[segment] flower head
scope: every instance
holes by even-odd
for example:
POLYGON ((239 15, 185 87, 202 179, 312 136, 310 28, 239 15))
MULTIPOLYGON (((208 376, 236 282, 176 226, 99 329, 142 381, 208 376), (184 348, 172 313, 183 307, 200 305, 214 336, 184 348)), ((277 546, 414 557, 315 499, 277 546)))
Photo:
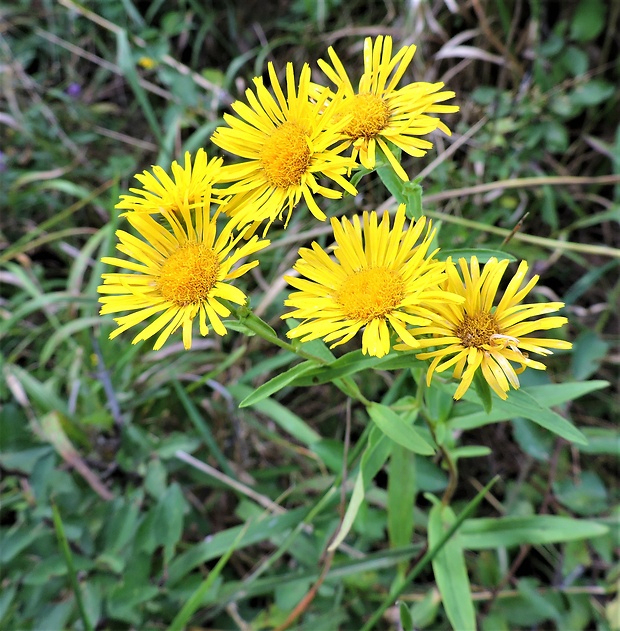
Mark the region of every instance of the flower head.
MULTIPOLYGON (((519 389, 518 374, 528 367, 544 371, 545 364, 529 358, 529 352, 544 355, 552 354, 551 349, 570 349, 572 344, 563 340, 529 337, 532 332, 557 328, 568 322, 565 317, 555 316, 526 321, 534 317, 552 313, 564 306, 561 302, 520 304, 539 280, 537 275, 524 284, 528 266, 526 261, 521 262, 515 275, 509 283, 501 299, 494 308, 497 290, 508 265, 509 260, 490 259, 481 271, 476 257, 472 257, 470 264, 464 259, 459 259, 460 276, 455 264, 451 260, 447 261, 447 276, 441 287, 466 298, 462 304, 435 303, 432 308, 431 323, 415 332, 430 334, 430 338, 418 339, 418 347, 436 347, 433 351, 416 354, 418 359, 433 359, 426 375, 429 384, 434 372, 442 372, 454 366, 453 376, 461 380, 453 398, 459 399, 470 386, 477 370, 481 369, 483 377, 500 398, 506 399, 510 386, 519 389)), ((409 348, 407 343, 397 348, 409 348)))
POLYGON ((310 67, 305 63, 301 72, 297 89, 292 64, 286 64, 286 97, 270 62, 268 71, 275 98, 264 86, 261 78, 254 78, 255 90, 245 90, 248 104, 238 101, 231 105, 237 116, 225 114, 224 118, 229 127, 218 127, 212 137, 212 143, 243 159, 241 163, 224 166, 222 181, 234 183, 224 191, 234 197, 225 205, 225 212, 239 219, 240 225, 268 220, 269 225, 287 208, 287 223, 293 209, 303 197, 314 216, 320 220, 325 220, 326 216, 314 200, 313 194, 333 199, 341 198, 342 193, 322 186, 316 179, 321 176, 329 178, 351 194, 356 194, 356 189, 342 176, 355 164, 353 160, 339 155, 346 147, 332 147, 341 140, 340 132, 347 120, 334 121, 333 111, 322 113, 330 91, 326 89, 312 102, 310 98, 310 67))
POLYGON ((450 135, 448 127, 437 118, 427 115, 433 113, 449 113, 459 111, 459 106, 440 104, 455 96, 454 92, 442 90, 444 83, 417 82, 408 84, 399 89, 396 87, 413 59, 416 46, 403 46, 392 58, 392 38, 380 36, 373 42, 371 38, 366 38, 364 44, 364 71, 355 90, 341 61, 331 46, 328 50, 331 64, 321 59, 317 62, 325 74, 340 90, 344 90, 344 99, 340 105, 330 104, 338 108, 339 115, 351 117, 342 134, 353 147, 352 156, 357 159, 358 154, 362 165, 370 170, 375 167, 376 145, 380 147, 397 174, 404 180, 408 180, 407 175, 388 147, 388 140, 412 157, 422 157, 433 143, 420 137, 438 129, 450 135))
POLYGON ((391 229, 389 214, 385 212, 380 223, 376 212, 364 212, 362 220, 356 215, 351 222, 347 218, 331 220, 335 238, 334 261, 315 241, 310 249, 300 248, 300 258, 294 267, 303 278, 285 276, 288 283, 300 291, 291 293, 285 305, 295 309, 281 317, 303 319, 302 323, 288 332, 288 336, 306 341, 321 338, 326 342, 337 340, 332 347, 348 341, 362 329, 362 353, 382 357, 391 349, 390 328, 414 347, 418 344, 406 325, 424 325, 429 323, 430 308, 437 302, 463 299, 448 292, 437 291, 437 286, 444 278, 444 264, 433 259, 433 254, 428 252, 434 234, 429 227, 424 233, 426 222, 424 217, 405 228, 405 206, 400 204, 391 229))
POLYGON ((147 339, 159 333, 153 349, 158 350, 180 326, 183 330, 183 344, 187 350, 191 347, 193 319, 197 318, 201 335, 207 335, 211 326, 217 335, 225 335, 227 331, 220 318, 230 315, 230 311, 220 300, 226 300, 243 305, 247 298, 242 291, 228 282, 239 277, 258 264, 256 260, 235 267, 239 260, 266 247, 270 242, 253 237, 237 248, 238 243, 243 237, 243 232, 233 236, 234 222, 229 220, 218 235, 215 217, 210 216, 209 202, 208 198, 192 212, 185 206, 177 213, 162 209, 162 215, 170 227, 165 227, 147 213, 127 213, 127 219, 143 239, 122 230, 117 231, 119 251, 131 257, 134 261, 111 257, 102 258, 103 262, 134 273, 107 273, 102 275, 104 284, 98 287, 102 315, 127 311, 133 312, 115 319, 119 327, 110 334, 111 339, 157 314, 156 318, 136 335, 132 343, 147 339))
POLYGON ((129 188, 134 195, 121 195, 121 201, 115 206, 117 209, 137 211, 154 214, 164 210, 177 211, 183 208, 191 208, 199 204, 204 197, 211 197, 212 185, 218 181, 223 161, 221 157, 208 160, 206 151, 201 148, 196 154, 193 166, 190 152, 185 152, 185 164, 183 168, 176 160, 171 164, 172 177, 160 166, 152 166, 152 173, 146 170, 141 174, 136 174, 135 178, 142 184, 143 188, 129 188))

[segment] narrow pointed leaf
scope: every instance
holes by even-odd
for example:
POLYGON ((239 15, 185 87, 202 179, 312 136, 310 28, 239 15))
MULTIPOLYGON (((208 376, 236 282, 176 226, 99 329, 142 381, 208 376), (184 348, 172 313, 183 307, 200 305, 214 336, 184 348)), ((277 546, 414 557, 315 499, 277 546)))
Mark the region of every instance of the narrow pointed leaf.
MULTIPOLYGON (((463 550, 460 543, 459 535, 455 534, 451 538, 437 554, 432 562, 435 579, 442 598, 443 605, 447 616, 453 629, 460 631, 476 631, 475 612, 471 595, 470 585, 463 550)), ((450 507, 438 503, 430 510, 429 523, 429 545, 431 549, 440 541, 445 532, 455 521, 455 515, 450 507)))
POLYGON ((434 448, 424 439, 420 433, 409 424, 398 414, 388 407, 377 403, 372 403, 367 409, 372 419, 382 432, 398 444, 416 453, 423 455, 433 455, 435 452, 434 448))
POLYGON ((264 399, 281 390, 293 382, 300 376, 314 369, 316 366, 314 362, 307 361, 296 365, 284 372, 278 375, 257 388, 249 395, 239 403, 239 407, 247 407, 259 402, 264 399))

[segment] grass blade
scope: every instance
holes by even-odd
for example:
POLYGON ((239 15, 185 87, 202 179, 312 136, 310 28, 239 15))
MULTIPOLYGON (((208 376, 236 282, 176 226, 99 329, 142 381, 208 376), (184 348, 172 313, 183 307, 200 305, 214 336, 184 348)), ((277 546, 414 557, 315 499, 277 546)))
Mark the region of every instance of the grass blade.
POLYGON ((61 516, 56 503, 51 499, 51 504, 54 526, 60 547, 66 563, 68 574, 76 600, 77 605, 84 627, 88 631, 93 631, 93 627, 86 613, 83 602, 80 587, 78 582, 71 552, 65 532, 61 516))
POLYGON ((250 525, 249 521, 239 533, 229 548, 206 578, 195 591, 181 609, 168 628, 168 631, 182 631, 186 626, 191 617, 201 605, 206 594, 224 568, 230 557, 250 525))

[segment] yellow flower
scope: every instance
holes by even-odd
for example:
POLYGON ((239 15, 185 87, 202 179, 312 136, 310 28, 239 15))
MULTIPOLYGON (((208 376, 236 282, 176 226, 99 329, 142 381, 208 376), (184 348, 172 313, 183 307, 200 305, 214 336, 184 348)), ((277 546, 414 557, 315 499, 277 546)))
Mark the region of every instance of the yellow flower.
POLYGON ((133 344, 159 333, 153 349, 160 349, 170 335, 182 326, 183 342, 185 349, 191 348, 193 319, 197 318, 201 335, 209 334, 208 322, 217 335, 225 335, 227 331, 220 318, 230 315, 230 311, 220 300, 225 300, 244 305, 246 297, 242 291, 227 282, 239 277, 259 263, 254 261, 235 267, 239 260, 266 247, 270 242, 253 237, 236 248, 244 232, 233 236, 234 222, 229 220, 219 233, 216 226, 217 214, 211 218, 208 198, 192 212, 184 205, 178 213, 162 209, 162 215, 170 227, 165 227, 147 213, 127 213, 127 219, 143 239, 121 230, 117 231, 119 242, 116 248, 136 261, 126 260, 114 257, 104 257, 103 262, 134 273, 107 273, 102 275, 104 283, 97 290, 106 296, 100 297, 102 315, 127 311, 133 312, 115 319, 119 327, 111 333, 110 339, 159 313, 157 318, 140 331, 133 340, 133 344))
POLYGON ((295 308, 281 318, 300 318, 304 321, 287 333, 290 338, 301 338, 302 342, 320 338, 327 342, 337 341, 331 347, 347 342, 363 328, 362 353, 380 357, 386 355, 391 349, 390 328, 414 347, 418 344, 406 325, 423 325, 429 323, 430 310, 435 303, 463 299, 446 292, 438 291, 437 286, 444 278, 445 264, 434 260, 428 252, 434 234, 429 225, 420 243, 415 245, 425 229, 426 217, 413 222, 405 229, 405 205, 399 205, 391 230, 389 214, 385 212, 380 223, 376 212, 364 212, 362 220, 356 215, 353 220, 332 218, 331 222, 335 237, 334 260, 314 241, 311 249, 303 248, 299 250, 300 258, 294 267, 303 278, 285 276, 288 283, 300 291, 291 293, 284 305, 295 308))
POLYGON ((177 211, 183 208, 192 208, 201 202, 203 197, 211 197, 212 185, 218 181, 223 161, 222 158, 213 158, 209 161, 205 150, 201 148, 196 154, 193 166, 190 152, 185 152, 185 164, 184 168, 175 161, 171 164, 173 180, 161 166, 152 166, 153 173, 145 170, 142 174, 136 174, 135 178, 142 184, 143 189, 133 188, 128 189, 136 195, 121 195, 121 200, 115 207, 119 209, 130 210, 151 213, 158 213, 164 210, 177 211))
MULTIPOLYGON (((481 369, 483 377, 500 398, 506 399, 510 386, 519 389, 518 375, 527 367, 545 371, 545 364, 529 358, 531 352, 541 355, 553 354, 550 349, 571 349, 571 343, 562 340, 530 337, 531 332, 559 328, 567 322, 566 317, 554 316, 526 322, 530 318, 555 312, 565 305, 559 301, 533 304, 520 304, 538 281, 537 275, 524 284, 528 268, 527 262, 522 261, 497 306, 493 306, 498 288, 510 261, 491 258, 481 271, 476 257, 472 257, 470 264, 463 258, 459 259, 460 275, 451 259, 447 261, 447 277, 442 286, 447 291, 461 295, 466 299, 462 304, 446 304, 436 303, 432 306, 431 325, 416 329, 416 333, 432 334, 432 338, 418 339, 418 347, 436 347, 436 350, 415 355, 420 359, 432 359, 427 375, 428 385, 434 372, 442 372, 454 366, 453 376, 461 380, 453 398, 459 399, 470 386, 477 370, 481 369)), ((409 348, 405 345, 398 349, 409 348)))
POLYGON ((150 57, 146 56, 141 56, 138 60, 138 65, 148 70, 149 70, 157 66, 157 61, 154 59, 150 57))
MULTIPOLYGON (((241 226, 248 223, 257 224, 267 219, 270 225, 287 208, 287 223, 292 210, 303 197, 313 215, 321 221, 327 218, 312 196, 319 195, 332 199, 340 198, 343 193, 322 186, 317 179, 325 175, 354 196, 357 191, 343 176, 355 164, 353 160, 339 155, 346 147, 330 148, 341 140, 340 132, 347 120, 335 123, 332 111, 322 114, 330 91, 326 89, 314 101, 310 100, 310 67, 304 64, 296 91, 293 67, 290 62, 286 68, 286 97, 283 92, 271 62, 268 69, 275 99, 264 86, 261 78, 254 78, 255 91, 246 90, 247 105, 239 100, 231 105, 238 117, 226 114, 224 118, 229 127, 218 127, 212 137, 212 142, 227 151, 243 159, 241 163, 224 166, 222 182, 235 182, 224 191, 234 197, 226 204, 225 213, 238 218, 241 226)), ((340 96, 332 97, 339 101, 340 96)))
POLYGON ((396 88, 411 62, 416 49, 414 45, 402 47, 392 58, 392 37, 378 36, 373 45, 372 38, 366 38, 364 44, 364 70, 356 91, 341 61, 332 47, 327 50, 332 64, 320 59, 318 64, 330 81, 345 92, 344 100, 338 108, 341 116, 352 116, 351 120, 344 130, 344 135, 353 146, 352 158, 359 158, 362 165, 368 169, 375 168, 376 145, 380 147, 397 174, 406 181, 408 176, 389 148, 388 141, 413 157, 421 157, 433 146, 431 142, 420 137, 438 129, 449 135, 450 131, 444 123, 428 114, 458 112, 459 106, 439 104, 454 97, 456 93, 449 91, 440 92, 444 83, 415 82, 396 88))

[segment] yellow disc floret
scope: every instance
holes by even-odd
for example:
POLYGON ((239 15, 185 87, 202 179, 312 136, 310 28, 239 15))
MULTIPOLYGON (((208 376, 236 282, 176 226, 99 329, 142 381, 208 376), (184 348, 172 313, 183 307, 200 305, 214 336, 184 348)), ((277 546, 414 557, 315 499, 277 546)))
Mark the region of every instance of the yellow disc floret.
POLYGON ((343 308, 344 314, 349 318, 356 321, 363 321, 367 322, 375 318, 382 318, 391 313, 400 304, 405 292, 405 285, 399 274, 395 270, 379 267, 374 268, 362 269, 347 278, 339 290, 335 299, 343 308))
POLYGON ((455 335, 461 339, 462 346, 469 348, 474 347, 481 350, 490 348, 493 342, 493 336, 500 332, 497 321, 494 315, 488 312, 483 311, 472 315, 464 315, 462 322, 455 328, 455 335))
POLYGON ((390 120, 390 110, 386 102, 378 95, 368 93, 366 94, 358 94, 346 100, 343 105, 342 114, 347 115, 351 114, 353 118, 349 124, 343 130, 345 134, 354 139, 362 138, 367 139, 373 138, 386 128, 390 120))
POLYGON ((163 263, 157 283, 158 288, 163 298, 180 307, 201 302, 206 299, 210 292, 217 282, 220 263, 216 253, 204 243, 186 243, 175 252, 163 263))
POLYGON ((272 186, 286 189, 292 186, 298 186, 301 182, 302 177, 309 169, 311 158, 311 153, 308 141, 308 135, 305 129, 298 123, 291 121, 286 121, 276 129, 266 141, 260 155, 260 163, 265 173, 266 178, 272 186))

